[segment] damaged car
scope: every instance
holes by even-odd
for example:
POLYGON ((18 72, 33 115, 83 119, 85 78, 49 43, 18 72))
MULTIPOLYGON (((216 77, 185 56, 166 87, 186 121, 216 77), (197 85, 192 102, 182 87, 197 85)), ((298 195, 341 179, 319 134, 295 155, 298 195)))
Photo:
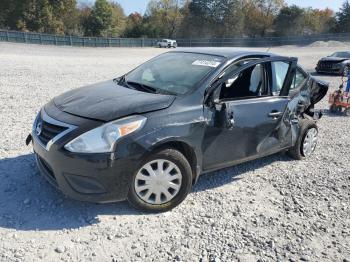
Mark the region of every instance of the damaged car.
POLYGON ((320 60, 319 61, 315 69, 317 73, 326 73, 347 76, 349 75, 350 63, 350 52, 346 52, 342 51, 344 52, 336 52, 329 56, 325 57, 320 60))
POLYGON ((159 212, 170 210, 181 203, 202 174, 280 152, 286 152, 295 159, 308 158, 315 150, 318 140, 317 121, 322 114, 313 108, 327 93, 329 85, 311 76, 297 63, 297 59, 266 53, 206 48, 168 52, 152 59, 119 78, 73 90, 56 97, 42 108, 35 119, 32 131, 27 140, 27 144, 32 143, 40 172, 52 185, 70 197, 78 200, 102 203, 127 200, 136 208, 144 211, 159 212))

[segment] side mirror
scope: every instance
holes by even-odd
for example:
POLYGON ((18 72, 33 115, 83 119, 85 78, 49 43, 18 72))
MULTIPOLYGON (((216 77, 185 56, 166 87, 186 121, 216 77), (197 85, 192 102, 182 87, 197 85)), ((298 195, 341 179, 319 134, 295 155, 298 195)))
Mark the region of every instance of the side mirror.
POLYGON ((223 86, 222 84, 220 88, 219 85, 213 92, 211 98, 212 103, 211 101, 211 103, 213 108, 215 108, 215 110, 220 111, 221 111, 223 103, 220 100, 221 87, 222 88, 223 88, 224 84, 223 86))
POLYGON ((209 90, 209 93, 205 96, 205 100, 204 101, 207 106, 211 108, 216 108, 216 106, 220 104, 220 96, 221 88, 218 86, 214 87, 216 88, 211 87, 209 90))

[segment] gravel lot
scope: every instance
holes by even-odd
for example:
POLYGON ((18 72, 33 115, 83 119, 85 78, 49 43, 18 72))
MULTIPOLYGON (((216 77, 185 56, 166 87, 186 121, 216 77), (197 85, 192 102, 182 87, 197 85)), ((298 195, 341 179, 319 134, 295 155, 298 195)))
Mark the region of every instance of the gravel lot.
MULTIPOLYGON (((100 205, 77 202, 67 199, 53 188, 38 174, 31 148, 25 146, 24 141, 31 128, 34 117, 41 106, 60 93, 84 85, 112 78, 125 72, 144 61, 164 51, 159 49, 103 49, 42 46, 0 43, 0 121, 1 125, 0 150, 0 261, 204 261, 350 261, 350 119, 340 115, 327 114, 320 122, 320 143, 316 153, 307 161, 294 161, 284 155, 280 154, 202 176, 185 202, 173 211, 162 214, 142 214, 129 207, 127 203, 100 205)), ((302 47, 288 46, 270 50, 281 55, 300 57, 300 61, 308 70, 312 71, 318 59, 344 47, 302 47)), ((331 82, 332 91, 340 84, 340 77, 320 77, 331 82)), ((328 108, 326 98, 319 104, 319 108, 328 108)))

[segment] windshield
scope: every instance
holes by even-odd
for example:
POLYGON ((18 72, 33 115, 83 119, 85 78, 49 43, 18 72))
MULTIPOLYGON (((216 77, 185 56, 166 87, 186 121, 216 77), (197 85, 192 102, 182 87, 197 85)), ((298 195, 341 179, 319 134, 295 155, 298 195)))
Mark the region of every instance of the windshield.
POLYGON ((145 63, 125 76, 125 83, 137 88, 141 88, 146 91, 154 91, 159 93, 181 95, 185 94, 194 88, 196 84, 202 80, 206 75, 214 70, 224 61, 223 57, 202 54, 175 52, 163 54, 145 63))
POLYGON ((331 57, 348 58, 350 58, 350 52, 337 52, 333 54, 332 53, 331 57))

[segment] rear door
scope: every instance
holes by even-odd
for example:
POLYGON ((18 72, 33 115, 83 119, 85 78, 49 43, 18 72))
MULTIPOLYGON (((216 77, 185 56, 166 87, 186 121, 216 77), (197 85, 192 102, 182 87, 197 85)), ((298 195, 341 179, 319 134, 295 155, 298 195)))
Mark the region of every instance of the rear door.
POLYGON ((270 154, 278 151, 290 144, 291 140, 290 131, 290 120, 288 110, 289 97, 288 94, 293 78, 297 62, 295 58, 276 57, 256 60, 248 63, 222 77, 217 83, 213 91, 214 106, 206 108, 208 116, 210 120, 204 136, 203 151, 203 161, 204 169, 208 170, 227 166, 247 160, 270 154), (284 66, 272 72, 271 67, 271 63, 280 63, 287 64, 287 67, 284 66), (275 92, 280 92, 277 96, 275 92), (277 88, 276 81, 278 82, 277 88))

